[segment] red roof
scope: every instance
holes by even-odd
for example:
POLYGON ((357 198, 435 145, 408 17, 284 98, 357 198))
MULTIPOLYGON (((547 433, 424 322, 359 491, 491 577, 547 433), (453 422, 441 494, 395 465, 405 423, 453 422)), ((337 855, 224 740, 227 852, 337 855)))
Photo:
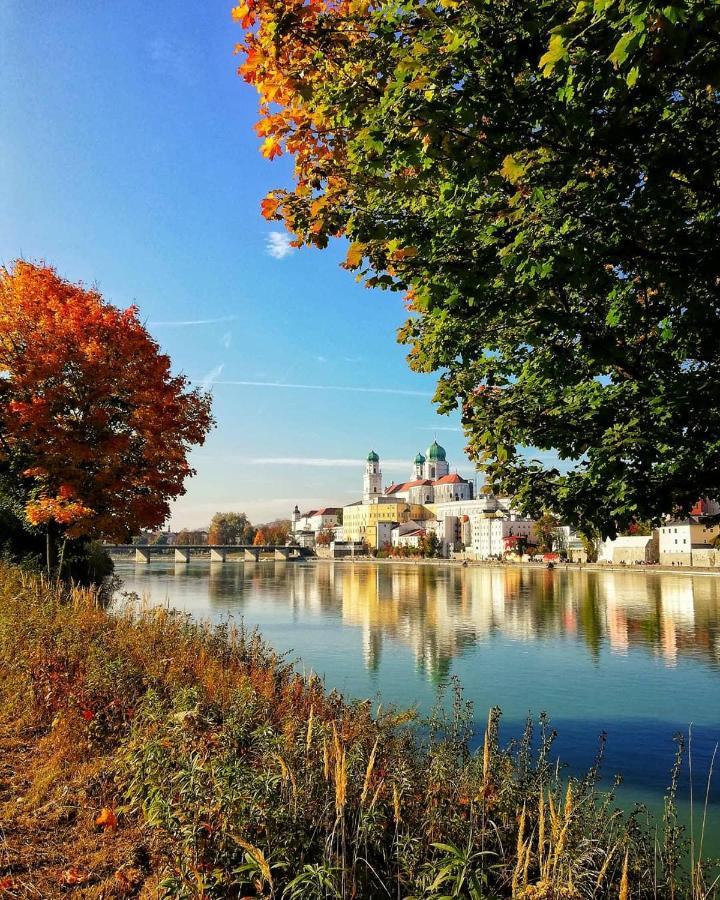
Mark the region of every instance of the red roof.
POLYGON ((417 479, 403 483, 389 486, 385 492, 388 495, 403 491, 416 486, 425 485, 431 485, 434 483, 430 480, 417 479))
POLYGON ((450 484, 465 483, 465 479, 461 478, 457 473, 453 473, 444 476, 436 480, 433 484, 450 484))
POLYGON ((419 479, 410 481, 395 485, 391 485, 385 490, 386 495, 391 495, 417 486, 432 485, 455 484, 466 483, 466 480, 456 473, 452 473, 444 476, 434 481, 426 479, 419 479))

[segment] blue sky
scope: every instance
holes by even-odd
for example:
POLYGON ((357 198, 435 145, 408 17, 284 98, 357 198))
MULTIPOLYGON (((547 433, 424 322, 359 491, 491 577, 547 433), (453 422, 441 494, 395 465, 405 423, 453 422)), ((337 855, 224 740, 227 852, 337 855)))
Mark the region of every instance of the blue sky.
POLYGON ((0 84, 0 262, 7 264, 18 256, 50 262, 67 278, 97 284, 107 299, 120 307, 134 303, 178 369, 196 381, 212 381, 217 428, 192 458, 197 472, 173 510, 172 526, 200 526, 217 510, 245 510, 254 522, 288 515, 293 505, 343 504, 358 498, 362 477, 362 460, 372 446, 381 456, 386 481, 404 479, 417 449, 427 447, 435 431, 453 466, 470 475, 457 418, 437 417, 431 399, 435 378, 411 373, 394 335, 405 315, 399 297, 363 289, 339 266, 344 247, 288 252, 277 224, 264 222, 258 211, 261 197, 288 179, 289 163, 261 159, 252 126, 257 117, 256 93, 237 76, 233 49, 240 36, 225 0, 163 4, 126 0, 115 4, 73 0, 50 4, 5 0, 0 6, 0 84))

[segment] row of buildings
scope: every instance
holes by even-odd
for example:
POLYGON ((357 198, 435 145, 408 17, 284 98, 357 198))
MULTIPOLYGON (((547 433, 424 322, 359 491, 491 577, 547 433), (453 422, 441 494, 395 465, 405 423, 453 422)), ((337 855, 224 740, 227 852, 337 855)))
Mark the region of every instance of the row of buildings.
MULTIPOLYGON (((326 507, 301 513, 297 505, 292 513, 291 526, 294 540, 302 546, 332 545, 336 554, 359 552, 361 547, 376 550, 392 547, 419 548, 432 533, 443 556, 461 553, 469 559, 501 558, 536 542, 535 521, 517 513, 509 499, 486 494, 477 497, 473 482, 450 470, 445 449, 434 441, 424 454, 419 452, 410 465, 410 476, 407 481, 384 486, 380 456, 372 449, 366 457, 361 499, 343 507, 326 507)), ((598 548, 598 562, 618 564, 658 564, 682 567, 720 567, 720 549, 715 549, 716 538, 720 545, 720 524, 714 524, 712 517, 720 514, 720 504, 704 500, 698 503, 686 519, 668 521, 648 535, 625 535, 601 543, 598 548)), ((569 526, 557 528, 553 543, 556 549, 572 561, 587 562, 586 546, 569 526)))

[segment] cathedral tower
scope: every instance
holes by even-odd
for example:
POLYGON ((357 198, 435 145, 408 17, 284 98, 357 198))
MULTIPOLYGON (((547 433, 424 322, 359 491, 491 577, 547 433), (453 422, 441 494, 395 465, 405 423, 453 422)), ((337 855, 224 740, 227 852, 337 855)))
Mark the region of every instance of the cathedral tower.
POLYGON ((438 444, 436 440, 430 445, 427 451, 427 459, 425 465, 425 477, 429 479, 434 480, 441 478, 449 473, 449 466, 446 459, 446 452, 444 448, 438 444))
POLYGON ((367 457, 366 466, 363 482, 363 503, 367 504, 382 496, 382 475, 379 463, 380 462, 378 454, 371 450, 367 457))

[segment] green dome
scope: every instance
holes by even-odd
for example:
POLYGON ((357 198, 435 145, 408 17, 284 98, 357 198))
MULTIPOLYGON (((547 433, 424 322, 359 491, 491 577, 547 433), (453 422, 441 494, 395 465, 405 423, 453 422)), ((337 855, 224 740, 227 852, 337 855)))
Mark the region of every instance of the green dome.
POLYGON ((427 451, 427 456, 430 461, 446 461, 446 452, 444 448, 437 443, 437 441, 433 441, 427 451))
POLYGON ((368 455, 367 457, 367 461, 370 462, 379 462, 379 457, 377 453, 373 450, 371 450, 368 455))
POLYGON ((420 453, 419 451, 414 460, 415 464, 422 464, 426 462, 425 456, 423 456, 421 452, 420 453))

